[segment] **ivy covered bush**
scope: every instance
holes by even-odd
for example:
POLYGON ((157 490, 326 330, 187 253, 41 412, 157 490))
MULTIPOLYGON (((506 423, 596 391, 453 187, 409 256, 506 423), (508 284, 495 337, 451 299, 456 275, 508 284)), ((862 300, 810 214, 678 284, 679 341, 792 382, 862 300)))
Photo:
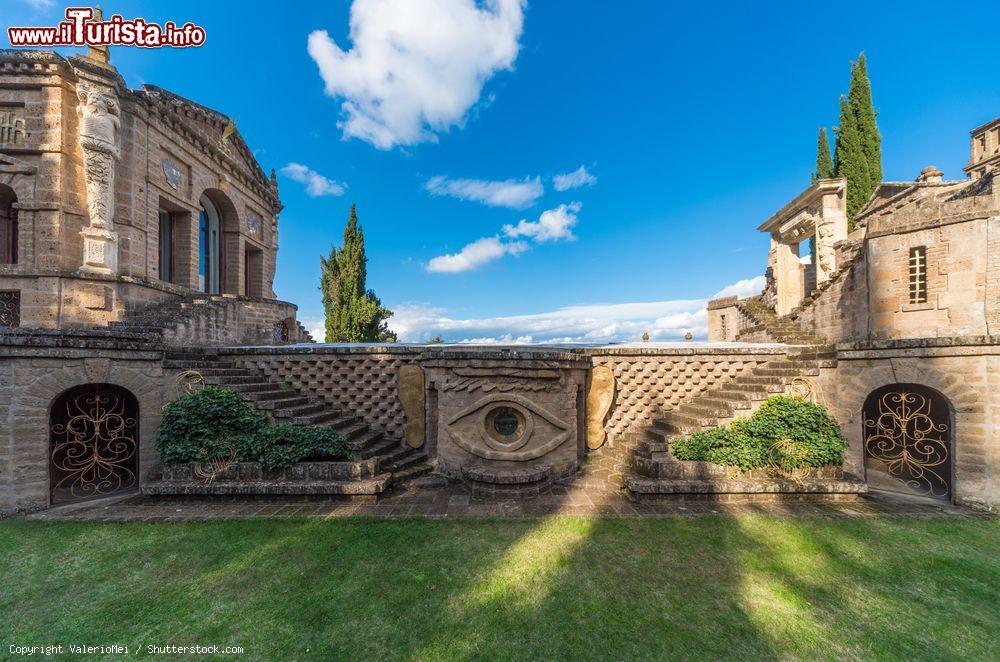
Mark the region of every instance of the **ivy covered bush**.
POLYGON ((237 461, 260 462, 265 469, 272 470, 283 469, 297 462, 312 460, 345 460, 350 458, 350 453, 342 437, 328 428, 295 426, 287 424, 271 424, 265 413, 254 409, 232 391, 211 386, 206 387, 169 403, 164 410, 161 424, 157 431, 156 448, 162 460, 169 463, 183 463, 200 462, 215 457, 226 457, 235 450, 237 461))
POLYGON ((743 471, 776 465, 786 471, 807 467, 819 467, 832 464, 842 464, 848 444, 835 420, 823 406, 792 396, 775 396, 762 403, 760 408, 749 417, 735 421, 728 426, 722 426, 693 434, 686 438, 674 440, 671 444, 672 455, 681 460, 698 460, 736 467, 743 471))

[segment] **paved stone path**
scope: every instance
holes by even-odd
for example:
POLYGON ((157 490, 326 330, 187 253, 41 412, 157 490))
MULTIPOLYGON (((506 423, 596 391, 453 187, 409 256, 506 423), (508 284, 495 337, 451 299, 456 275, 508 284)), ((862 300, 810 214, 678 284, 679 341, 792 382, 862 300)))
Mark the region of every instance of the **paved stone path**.
POLYGON ((537 517, 562 515, 627 517, 764 514, 839 517, 904 516, 933 517, 981 517, 990 515, 940 502, 913 499, 882 493, 873 493, 861 499, 843 502, 791 501, 717 503, 700 501, 631 502, 618 492, 607 490, 604 481, 588 484, 577 482, 570 486, 557 486, 547 496, 517 500, 488 500, 472 498, 462 486, 416 486, 392 491, 377 502, 262 501, 258 500, 200 501, 133 496, 62 507, 29 515, 30 520, 70 520, 108 522, 151 522, 198 521, 231 518, 347 517, 352 516, 445 518, 486 516, 491 517, 537 517))

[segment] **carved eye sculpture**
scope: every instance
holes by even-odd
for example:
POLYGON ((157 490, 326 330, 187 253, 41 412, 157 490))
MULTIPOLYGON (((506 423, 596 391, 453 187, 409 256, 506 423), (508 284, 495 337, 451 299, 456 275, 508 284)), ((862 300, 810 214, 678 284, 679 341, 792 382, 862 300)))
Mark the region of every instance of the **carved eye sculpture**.
POLYGON ((486 459, 505 460, 523 460, 534 459, 552 451, 571 437, 570 426, 553 413, 521 396, 496 394, 483 399, 457 413, 445 422, 442 428, 456 444, 468 452, 486 459))

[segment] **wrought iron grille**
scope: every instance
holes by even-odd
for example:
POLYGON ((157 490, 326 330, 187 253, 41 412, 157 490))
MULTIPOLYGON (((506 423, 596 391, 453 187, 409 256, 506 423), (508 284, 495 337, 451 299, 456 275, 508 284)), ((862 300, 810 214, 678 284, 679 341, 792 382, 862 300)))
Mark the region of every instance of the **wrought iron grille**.
POLYGON ((104 496, 136 487, 138 480, 138 403, 130 392, 118 386, 107 384, 89 384, 70 389, 57 398, 52 408, 50 418, 50 490, 53 504, 104 496))
POLYGON ((928 298, 927 287, 927 264, 926 247, 921 246, 910 249, 908 266, 909 300, 909 304, 919 304, 926 303, 928 298))
POLYGON ((273 335, 274 341, 288 342, 290 337, 289 332, 289 327, 286 320, 281 320, 275 324, 275 327, 273 335))
POLYGON ((863 411, 865 460, 870 482, 886 477, 890 479, 881 483, 885 487, 905 488, 905 491, 927 496, 946 498, 951 495, 952 457, 949 405, 943 396, 927 387, 915 384, 895 384, 875 390, 867 399, 863 411))
POLYGON ((20 325, 20 291, 15 290, 11 291, 0 291, 0 326, 15 327, 20 325))

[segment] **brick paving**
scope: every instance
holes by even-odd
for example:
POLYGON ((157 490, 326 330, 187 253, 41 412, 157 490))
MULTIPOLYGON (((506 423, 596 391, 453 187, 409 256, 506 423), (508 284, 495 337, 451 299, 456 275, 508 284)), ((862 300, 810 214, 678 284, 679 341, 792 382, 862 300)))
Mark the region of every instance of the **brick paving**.
POLYGON ((199 521, 225 519, 275 519, 305 517, 331 518, 350 517, 400 518, 513 517, 584 516, 632 517, 764 514, 799 516, 854 517, 903 516, 932 517, 988 517, 992 515, 942 502, 878 493, 847 501, 788 500, 720 502, 672 499, 653 502, 631 502, 615 483, 615 467, 610 463, 598 462, 588 466, 570 483, 555 486, 550 493, 540 497, 516 499, 488 499, 472 497, 462 485, 442 484, 431 478, 419 479, 406 487, 394 488, 376 502, 269 500, 191 500, 157 497, 127 496, 56 508, 29 515, 27 519, 40 521, 145 522, 199 521))

